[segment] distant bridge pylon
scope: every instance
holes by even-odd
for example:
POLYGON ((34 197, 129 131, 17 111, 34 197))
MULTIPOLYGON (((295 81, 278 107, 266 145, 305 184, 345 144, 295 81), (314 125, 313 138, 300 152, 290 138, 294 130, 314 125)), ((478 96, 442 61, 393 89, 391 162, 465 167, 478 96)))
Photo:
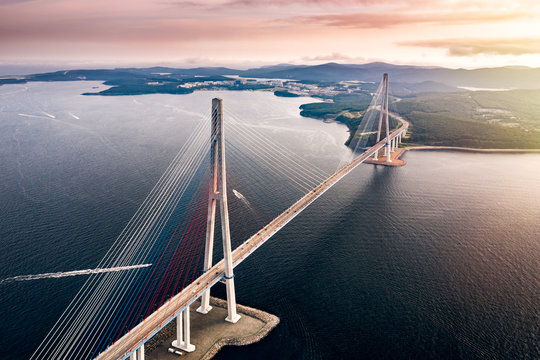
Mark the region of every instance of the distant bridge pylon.
MULTIPOLYGON (((385 155, 387 158, 386 162, 392 162, 390 153, 392 152, 395 145, 392 143, 393 139, 390 139, 389 115, 388 104, 389 95, 388 82, 388 74, 384 73, 382 82, 383 86, 382 92, 383 96, 383 102, 380 107, 378 125, 376 144, 381 140, 381 130, 384 120, 385 128, 385 138, 386 140, 385 155)), ((374 153, 374 159, 377 160, 378 158, 378 151, 374 153)))

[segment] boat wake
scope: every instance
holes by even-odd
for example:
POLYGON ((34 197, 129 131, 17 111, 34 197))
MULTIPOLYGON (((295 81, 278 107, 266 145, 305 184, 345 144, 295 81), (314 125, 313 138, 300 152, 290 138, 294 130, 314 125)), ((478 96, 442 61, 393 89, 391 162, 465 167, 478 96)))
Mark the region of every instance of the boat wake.
POLYGON ((50 118, 55 119, 56 119, 56 116, 53 115, 44 111, 42 111, 43 114, 50 118))
POLYGON ((75 276, 84 275, 103 273, 123 271, 149 267, 153 264, 142 264, 140 265, 124 266, 120 267, 102 268, 80 270, 64 272, 48 273, 28 275, 23 275, 11 277, 4 279, 0 281, 0 285, 7 283, 21 281, 25 281, 42 279, 55 278, 59 278, 75 276))
POLYGON ((67 113, 72 117, 77 120, 80 120, 80 118, 72 113, 70 112, 67 113))

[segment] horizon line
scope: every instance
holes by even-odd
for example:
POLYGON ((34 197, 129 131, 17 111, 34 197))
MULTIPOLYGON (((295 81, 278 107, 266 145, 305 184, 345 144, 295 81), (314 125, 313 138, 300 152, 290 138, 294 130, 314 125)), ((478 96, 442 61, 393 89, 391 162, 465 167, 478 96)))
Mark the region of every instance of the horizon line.
POLYGON ((136 69, 159 68, 182 69, 190 70, 197 69, 210 69, 225 68, 233 70, 242 71, 279 66, 304 67, 311 67, 327 65, 356 66, 379 64, 388 66, 433 69, 466 70, 493 69, 511 68, 518 69, 530 69, 528 70, 540 69, 540 67, 534 67, 526 65, 508 65, 490 66, 468 67, 454 67, 439 65, 426 65, 393 63, 384 61, 359 62, 355 63, 349 62, 328 61, 313 64, 303 63, 274 63, 266 65, 252 66, 247 67, 230 64, 218 64, 194 66, 167 64, 162 64, 150 62, 130 65, 128 64, 102 64, 98 63, 76 64, 53 65, 47 62, 22 64, 18 63, 0 63, 0 76, 17 76, 30 75, 51 72, 81 70, 97 70, 136 69), (22 71, 26 73, 2 73, 2 68, 23 69, 35 69, 42 68, 41 72, 34 72, 22 71))

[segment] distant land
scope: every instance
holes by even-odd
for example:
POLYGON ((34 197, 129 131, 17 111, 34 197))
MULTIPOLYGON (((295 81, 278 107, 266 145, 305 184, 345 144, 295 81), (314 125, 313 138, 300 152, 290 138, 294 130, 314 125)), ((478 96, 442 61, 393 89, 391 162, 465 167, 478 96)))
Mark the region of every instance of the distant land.
POLYGON ((389 73, 393 84, 400 83, 418 84, 424 82, 434 82, 456 87, 460 86, 482 88, 504 88, 535 89, 540 87, 540 68, 516 67, 504 67, 472 69, 453 69, 438 67, 396 65, 380 62, 364 64, 347 64, 329 63, 313 66, 284 64, 243 70, 221 67, 175 68, 165 67, 104 69, 90 70, 75 70, 51 72, 34 75, 27 75, 22 78, 31 81, 58 81, 75 80, 80 77, 84 77, 88 80, 99 80, 106 81, 120 78, 127 79, 153 78, 162 80, 171 79, 182 79, 197 76, 235 75, 244 77, 328 81, 335 82, 352 80, 379 83, 382 73, 389 73))
POLYGON ((400 65, 395 65, 380 62, 359 65, 330 63, 312 66, 283 64, 243 70, 220 67, 204 67, 185 69, 165 67, 76 70, 60 71, 20 76, 0 76, 0 84, 21 84, 38 81, 102 81, 111 87, 100 92, 83 94, 108 96, 154 94, 186 94, 201 90, 255 90, 272 91, 276 96, 287 97, 310 96, 325 101, 304 104, 300 107, 302 116, 344 123, 352 133, 349 142, 381 79, 383 73, 388 73, 390 78, 391 108, 411 122, 411 133, 407 143, 414 145, 459 146, 481 148, 540 148, 540 68, 514 67, 485 68, 472 70, 400 65))

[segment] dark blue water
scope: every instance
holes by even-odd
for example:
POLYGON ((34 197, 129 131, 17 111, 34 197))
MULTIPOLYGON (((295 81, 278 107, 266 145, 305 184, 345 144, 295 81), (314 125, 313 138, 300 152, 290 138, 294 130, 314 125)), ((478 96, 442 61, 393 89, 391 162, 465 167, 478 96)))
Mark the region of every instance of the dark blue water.
MULTIPOLYGON (((399 169, 361 165, 236 269, 237 302, 271 312, 281 317, 281 324, 262 342, 247 347, 224 349, 216 358, 307 359, 539 359, 540 323, 540 155, 473 154, 449 152, 411 152, 404 155, 408 165, 399 169)), ((1 244, 0 279, 17 275, 94 268, 176 153, 215 93, 199 93, 188 96, 165 95, 111 98, 78 96, 94 83, 50 84, 0 87, 0 238, 1 244)), ((84 277, 12 282, 0 286, 0 359, 28 359, 83 283, 84 277)), ((275 98, 271 94, 249 93, 219 93, 238 116, 258 119, 261 128, 321 167, 334 168, 347 150, 341 146, 347 134, 342 126, 299 118, 297 107, 305 100, 275 98)))
POLYGON ((378 168, 366 165, 352 173, 237 270, 239 301, 278 314, 282 320, 280 326, 263 342, 244 349, 226 349, 218 358, 260 358, 427 359, 538 359, 540 326, 539 277, 540 238, 539 173, 540 157, 536 155, 488 155, 430 152, 405 154, 408 165, 402 168, 378 168))

